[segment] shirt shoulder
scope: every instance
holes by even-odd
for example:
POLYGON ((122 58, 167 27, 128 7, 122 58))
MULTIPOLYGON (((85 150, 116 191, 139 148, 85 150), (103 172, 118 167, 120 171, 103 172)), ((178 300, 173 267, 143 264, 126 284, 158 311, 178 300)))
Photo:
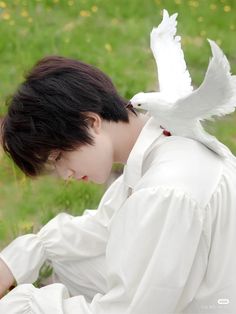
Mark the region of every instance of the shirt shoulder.
POLYGON ((158 139, 143 163, 143 175, 135 188, 137 189, 152 186, 161 186, 181 190, 198 202, 201 206, 205 207, 211 196, 214 192, 217 186, 221 176, 223 167, 223 159, 216 154, 201 143, 192 139, 179 136, 172 136, 158 139))

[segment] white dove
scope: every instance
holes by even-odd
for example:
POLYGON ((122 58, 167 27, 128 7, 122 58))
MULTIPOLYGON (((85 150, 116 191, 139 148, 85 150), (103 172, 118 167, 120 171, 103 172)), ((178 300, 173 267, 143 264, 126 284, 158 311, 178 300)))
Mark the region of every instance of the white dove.
POLYGON ((236 105, 236 76, 231 75, 229 62, 224 54, 214 41, 208 39, 213 56, 209 63, 208 68, 203 81, 199 88, 193 90, 191 83, 191 78, 187 69, 180 43, 180 36, 175 36, 177 21, 176 23, 177 12, 170 17, 166 9, 163 12, 163 19, 159 26, 153 29, 150 34, 151 40, 151 47, 158 69, 159 88, 160 92, 139 93, 130 99, 130 103, 136 108, 140 108, 148 111, 157 121, 157 123, 172 134, 191 138, 199 141, 218 154, 222 157, 227 157, 230 151, 226 146, 219 142, 216 138, 205 131, 200 122, 202 120, 213 120, 212 116, 221 116, 234 112, 236 105))

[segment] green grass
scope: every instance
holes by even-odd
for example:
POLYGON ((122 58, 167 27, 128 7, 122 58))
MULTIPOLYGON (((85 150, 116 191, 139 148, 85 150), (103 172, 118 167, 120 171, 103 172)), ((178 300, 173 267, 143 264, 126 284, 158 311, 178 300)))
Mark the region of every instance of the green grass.
MULTIPOLYGON (((0 245, 13 239, 18 235, 36 231, 49 220, 55 216, 59 212, 65 211, 74 215, 80 215, 86 208, 91 209, 95 209, 102 195, 104 190, 103 186, 91 183, 87 183, 71 181, 67 183, 61 180, 59 181, 55 178, 49 177, 45 177, 35 180, 28 180, 18 172, 16 177, 9 175, 9 181, 7 175, 5 166, 5 181, 1 182, 0 197, 0 219, 0 245)), ((5 161, 4 165, 10 165, 14 167, 12 163, 5 161)), ((14 168, 10 170, 14 173, 14 168)))
MULTIPOLYGON (((137 92, 157 89, 156 67, 149 46, 149 35, 152 28, 160 22, 161 18, 160 12, 164 8, 168 9, 170 13, 179 12, 178 27, 182 40, 187 63, 195 85, 201 84, 210 56, 210 50, 206 38, 211 38, 219 43, 228 57, 232 67, 232 72, 236 74, 236 47, 235 43, 236 27, 236 6, 235 1, 224 0, 220 1, 173 1, 167 0, 163 1, 139 0, 131 1, 117 0, 45 1, 23 1, 0 1, 0 51, 1 73, 0 96, 1 103, 0 108, 1 116, 6 112, 5 100, 8 95, 14 92, 18 84, 22 82, 24 73, 33 66, 37 60, 46 55, 56 54, 79 59, 95 65, 104 71, 112 78, 120 93, 128 99, 137 92)), ((2 156, 0 170, 0 237, 2 246, 19 234, 35 231, 57 213, 65 210, 74 214, 81 214, 85 208, 96 208, 105 187, 92 184, 80 184, 73 182, 68 185, 50 178, 43 178, 32 182, 28 180, 14 168, 13 164, 2 156)), ((236 133, 235 129, 236 115, 232 115, 220 121, 208 124, 207 128, 236 153, 236 133)))

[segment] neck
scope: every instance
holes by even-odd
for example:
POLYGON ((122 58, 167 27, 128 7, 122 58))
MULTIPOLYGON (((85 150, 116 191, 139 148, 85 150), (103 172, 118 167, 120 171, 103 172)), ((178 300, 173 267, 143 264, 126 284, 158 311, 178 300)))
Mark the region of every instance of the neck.
POLYGON ((111 128, 111 135, 114 149, 113 160, 114 163, 119 163, 126 164, 127 160, 132 149, 142 129, 147 121, 150 117, 141 113, 138 113, 138 117, 131 113, 129 116, 130 122, 128 123, 121 122, 119 123, 114 123, 111 128))

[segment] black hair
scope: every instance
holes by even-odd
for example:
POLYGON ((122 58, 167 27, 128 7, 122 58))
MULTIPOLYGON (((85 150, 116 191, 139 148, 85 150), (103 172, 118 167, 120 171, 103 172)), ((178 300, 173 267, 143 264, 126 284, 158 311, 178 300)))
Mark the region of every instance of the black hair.
POLYGON ((34 177, 43 173, 50 154, 53 150, 69 151, 84 145, 94 145, 93 139, 89 133, 89 125, 86 119, 86 112, 93 112, 99 115, 104 120, 117 122, 121 121, 127 123, 129 122, 129 109, 136 115, 136 111, 128 105, 127 100, 119 95, 110 78, 104 73, 96 67, 80 61, 60 56, 47 56, 37 62, 31 70, 25 74, 24 81, 18 88, 16 92, 7 99, 8 111, 2 123, 2 143, 4 151, 10 156, 18 167, 28 176, 34 177))

